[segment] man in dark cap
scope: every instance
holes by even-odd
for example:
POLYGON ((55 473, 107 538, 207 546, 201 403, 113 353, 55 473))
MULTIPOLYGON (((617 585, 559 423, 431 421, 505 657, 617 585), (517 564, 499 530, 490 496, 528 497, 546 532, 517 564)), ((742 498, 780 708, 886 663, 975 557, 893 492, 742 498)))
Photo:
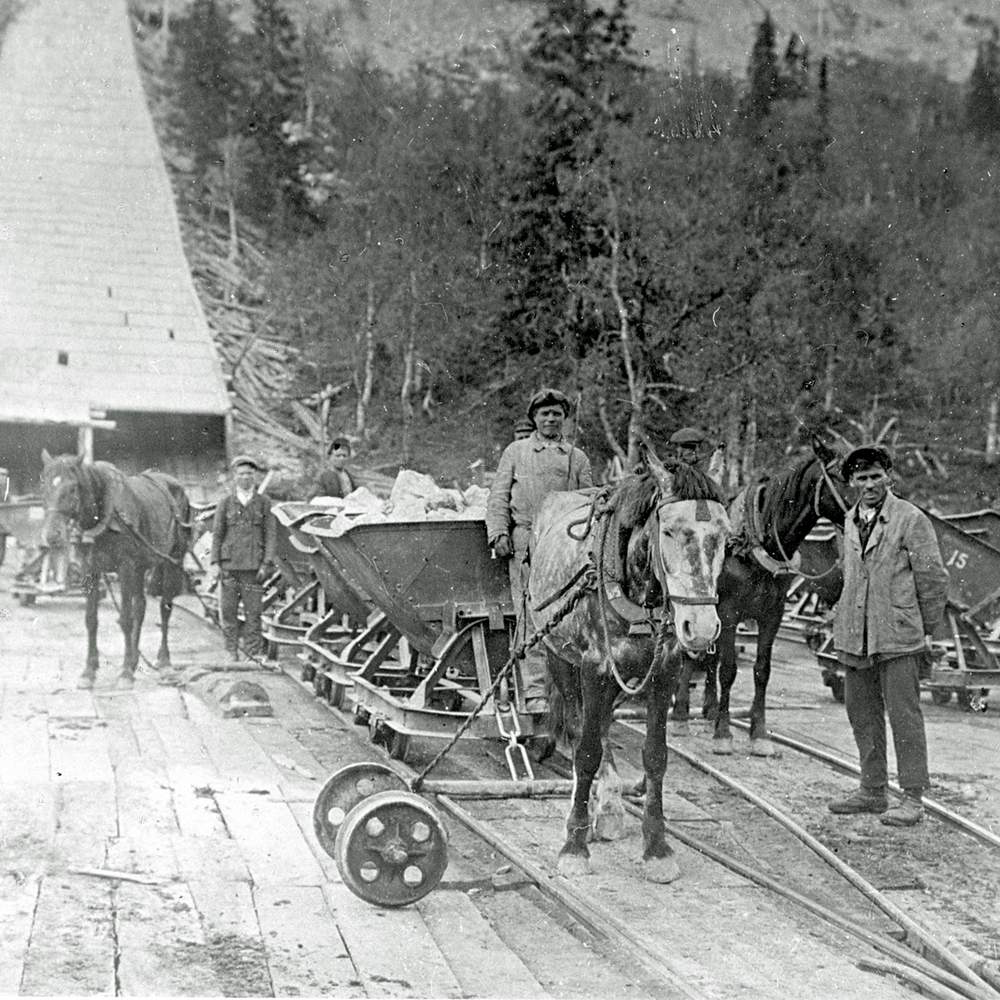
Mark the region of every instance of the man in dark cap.
POLYGON ((681 428, 670 436, 669 442, 673 449, 674 457, 692 466, 697 467, 703 462, 706 456, 707 438, 704 432, 698 428, 689 426, 681 428))
POLYGON ((518 441, 531 436, 535 429, 533 421, 526 418, 519 418, 514 425, 513 440, 518 441))
MULTIPOLYGON (((486 516, 488 539, 497 557, 508 558, 512 596, 519 619, 519 636, 524 637, 524 591, 527 573, 528 546, 535 514, 544 498, 551 493, 593 486, 590 462, 586 455, 563 437, 563 426, 570 412, 570 401, 561 391, 544 387, 534 394, 528 404, 527 415, 534 429, 528 437, 513 441, 503 452, 491 487, 486 516)), ((521 670, 526 711, 540 715, 548 710, 545 686, 547 668, 545 653, 537 646, 525 656, 521 670)))
POLYGON ((213 519, 211 563, 218 566, 220 578, 220 612, 226 651, 232 660, 239 659, 237 611, 242 600, 244 615, 244 650, 251 657, 259 657, 263 650, 261 626, 262 585, 272 567, 275 542, 275 528, 268 501, 256 489, 256 474, 262 470, 259 463, 249 455, 239 455, 232 463, 234 489, 219 502, 213 519))
POLYGON ((309 499, 318 496, 340 498, 345 497, 355 489, 354 480, 347 466, 352 454, 351 444, 347 438, 339 436, 333 439, 328 448, 327 466, 319 475, 311 491, 309 499))
POLYGON ((858 502, 847 512, 844 531, 843 589, 836 608, 834 646, 845 669, 845 705, 860 756, 861 774, 859 790, 828 805, 835 814, 878 813, 886 825, 910 827, 922 820, 922 793, 929 783, 925 727, 919 701, 919 671, 922 660, 928 655, 931 636, 943 620, 947 577, 933 527, 921 509, 891 493, 892 459, 882 446, 870 445, 854 449, 843 462, 842 476, 858 494, 858 502), (886 713, 891 727, 903 800, 889 808, 887 794, 886 713))

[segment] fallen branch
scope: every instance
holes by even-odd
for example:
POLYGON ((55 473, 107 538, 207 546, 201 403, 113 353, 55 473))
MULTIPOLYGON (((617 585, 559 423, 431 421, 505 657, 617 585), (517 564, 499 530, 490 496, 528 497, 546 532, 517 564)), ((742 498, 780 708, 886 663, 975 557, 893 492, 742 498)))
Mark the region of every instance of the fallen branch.
POLYGON ((151 885, 162 884, 165 880, 161 878, 114 870, 95 868, 69 867, 66 871, 70 874, 75 874, 117 881, 123 881, 151 885))

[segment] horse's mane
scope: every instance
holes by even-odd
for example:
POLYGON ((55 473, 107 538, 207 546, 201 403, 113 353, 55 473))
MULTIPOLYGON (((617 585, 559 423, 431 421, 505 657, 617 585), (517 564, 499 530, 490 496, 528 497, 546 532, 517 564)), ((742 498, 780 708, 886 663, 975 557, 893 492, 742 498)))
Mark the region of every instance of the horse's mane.
POLYGON ((764 505, 789 503, 800 500, 802 493, 802 482, 813 463, 819 460, 813 455, 807 455, 798 460, 795 464, 776 475, 768 478, 765 483, 764 498, 764 505))
MULTIPOLYGON (((631 529, 644 523, 660 501, 659 484, 650 471, 646 470, 623 479, 616 492, 616 502, 619 524, 622 529, 631 529)), ((663 463, 673 477, 673 498, 679 500, 700 500, 715 501, 724 505, 725 500, 721 487, 704 472, 679 460, 668 460, 663 463)))

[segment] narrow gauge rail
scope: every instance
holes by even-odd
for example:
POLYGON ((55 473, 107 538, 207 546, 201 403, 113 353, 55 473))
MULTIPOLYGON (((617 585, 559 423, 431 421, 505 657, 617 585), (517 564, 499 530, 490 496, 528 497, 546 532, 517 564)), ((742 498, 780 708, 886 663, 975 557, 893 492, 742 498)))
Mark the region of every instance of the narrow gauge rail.
MULTIPOLYGON (((858 967, 891 976, 920 990, 923 994, 953 999, 988 1000, 998 996, 992 972, 979 957, 942 941, 915 925, 872 926, 871 906, 862 901, 852 914, 843 912, 843 880, 856 887, 867 884, 862 876, 844 864, 838 872, 841 888, 826 889, 825 893, 816 893, 814 873, 800 881, 799 885, 774 875, 758 833, 748 838, 736 837, 733 820, 724 817, 705 821, 723 832, 714 843, 704 837, 692 837, 689 822, 670 822, 667 833, 704 856, 819 917, 832 927, 850 934, 872 952, 869 957, 858 957, 858 967), (741 858, 718 845, 736 839, 744 841, 741 858), (907 936, 936 962, 901 944, 898 938, 907 936), (751 843, 750 856, 761 855, 762 864, 748 864, 746 844, 751 843), (810 883, 805 892, 801 881, 810 883)), ((664 996, 705 996, 665 957, 665 948, 652 945, 585 887, 554 878, 496 824, 477 816, 471 803, 507 795, 477 772, 470 780, 434 782, 424 785, 439 807, 519 868, 550 900, 609 946, 637 962, 647 976, 663 984, 664 996)), ((639 752, 637 735, 641 728, 622 720, 616 723, 619 751, 634 760, 639 752)), ((671 784, 675 783, 680 759, 703 774, 713 769, 672 742, 671 784)), ((547 805, 545 824, 562 824, 563 802, 547 805)), ((539 769, 540 787, 545 785, 545 774, 565 777, 571 773, 559 764, 539 769)), ((284 670, 311 693, 316 693, 312 684, 302 679, 294 664, 286 664, 284 670)), ((409 783, 417 772, 396 759, 391 766, 409 783)), ((530 789, 503 782, 513 795, 530 795, 530 789)), ((327 703, 326 707, 343 721, 352 721, 340 707, 327 703)), ((204 616, 186 608, 198 621, 207 624, 204 616)), ((642 814, 634 804, 625 805, 634 815, 642 814)), ((765 802, 773 814, 781 811, 765 802)))

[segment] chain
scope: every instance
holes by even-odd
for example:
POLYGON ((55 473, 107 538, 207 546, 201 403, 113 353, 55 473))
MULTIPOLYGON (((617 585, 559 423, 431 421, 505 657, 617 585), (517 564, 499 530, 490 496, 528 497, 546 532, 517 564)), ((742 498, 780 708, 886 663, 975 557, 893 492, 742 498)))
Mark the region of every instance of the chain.
POLYGON ((491 685, 480 702, 467 717, 445 746, 438 753, 417 775, 411 782, 411 789, 415 792, 419 790, 427 776, 441 761, 470 727, 474 721, 482 712, 516 662, 524 657, 525 653, 543 640, 571 613, 582 598, 596 587, 596 568, 590 567, 563 607, 558 610, 547 623, 515 648, 498 672, 491 685))

